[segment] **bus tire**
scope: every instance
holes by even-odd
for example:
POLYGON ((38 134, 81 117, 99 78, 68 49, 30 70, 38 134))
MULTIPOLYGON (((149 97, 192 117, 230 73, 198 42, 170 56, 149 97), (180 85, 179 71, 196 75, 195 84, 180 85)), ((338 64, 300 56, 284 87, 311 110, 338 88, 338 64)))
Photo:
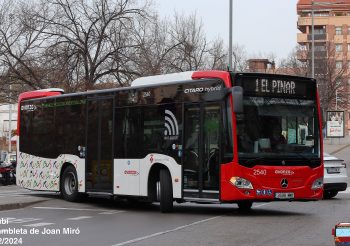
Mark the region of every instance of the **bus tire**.
POLYGON ((75 168, 72 166, 68 166, 63 172, 60 184, 61 196, 66 200, 72 202, 78 202, 82 200, 83 196, 83 194, 78 193, 78 185, 79 185, 77 176, 75 168))
POLYGON ((161 169, 160 172, 160 211, 163 213, 171 212, 173 209, 173 197, 172 182, 170 174, 168 170, 166 169, 161 169))
POLYGON ((324 191, 324 196, 323 194, 324 199, 331 199, 335 197, 338 193, 338 191, 324 191))
POLYGON ((241 201, 237 203, 239 211, 243 212, 247 212, 251 210, 253 202, 249 201, 241 201))
POLYGON ((10 184, 10 176, 9 172, 6 172, 2 175, 4 175, 4 178, 3 185, 6 186, 10 184))

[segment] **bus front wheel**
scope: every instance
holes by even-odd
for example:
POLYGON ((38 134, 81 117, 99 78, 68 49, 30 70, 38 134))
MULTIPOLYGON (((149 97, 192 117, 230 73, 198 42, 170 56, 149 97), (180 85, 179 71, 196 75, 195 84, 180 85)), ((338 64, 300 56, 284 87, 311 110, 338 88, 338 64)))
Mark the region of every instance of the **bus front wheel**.
POLYGON ((161 169, 160 172, 160 209, 162 213, 171 212, 173 209, 173 196, 172 183, 171 176, 168 170, 166 169, 161 169))
POLYGON ((64 199, 68 201, 74 202, 78 202, 82 199, 82 195, 78 191, 78 180, 75 168, 72 166, 68 166, 63 172, 60 184, 61 194, 64 199))
POLYGON ((249 201, 241 201, 237 203, 239 210, 239 211, 246 212, 250 210, 252 208, 253 202, 249 201))
POLYGON ((338 193, 337 191, 325 191, 323 197, 324 195, 324 199, 331 199, 335 197, 338 193))

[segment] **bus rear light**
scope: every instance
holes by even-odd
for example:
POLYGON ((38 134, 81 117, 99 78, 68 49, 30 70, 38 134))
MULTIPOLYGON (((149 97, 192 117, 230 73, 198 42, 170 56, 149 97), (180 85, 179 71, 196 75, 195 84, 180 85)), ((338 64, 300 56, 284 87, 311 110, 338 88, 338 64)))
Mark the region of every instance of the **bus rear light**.
POLYGON ((312 185, 311 189, 314 190, 321 189, 323 186, 323 178, 319 178, 315 180, 312 185))
POLYGON ((230 179, 230 183, 240 189, 253 189, 253 187, 250 181, 246 179, 239 177, 233 177, 230 179))

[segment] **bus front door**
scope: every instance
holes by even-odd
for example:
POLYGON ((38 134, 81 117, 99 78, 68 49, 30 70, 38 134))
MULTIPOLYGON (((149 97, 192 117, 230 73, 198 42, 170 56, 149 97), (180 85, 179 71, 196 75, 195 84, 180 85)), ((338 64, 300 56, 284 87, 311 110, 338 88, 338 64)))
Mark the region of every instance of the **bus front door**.
POLYGON ((183 171, 184 179, 183 183, 184 191, 184 197, 196 198, 219 199, 219 189, 220 141, 221 117, 221 107, 219 103, 202 103, 200 104, 195 104, 185 105, 184 124, 184 142, 183 171))
POLYGON ((107 192, 113 193, 113 148, 112 144, 113 138, 113 99, 109 98, 102 98, 100 99, 94 99, 88 100, 87 117, 86 160, 86 191, 107 192))

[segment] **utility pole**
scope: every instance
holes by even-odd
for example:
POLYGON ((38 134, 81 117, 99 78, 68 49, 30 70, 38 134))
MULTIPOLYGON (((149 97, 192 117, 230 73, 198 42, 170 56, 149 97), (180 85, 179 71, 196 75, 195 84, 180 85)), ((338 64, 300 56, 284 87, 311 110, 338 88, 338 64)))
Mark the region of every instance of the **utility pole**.
POLYGON ((9 100, 9 135, 8 133, 9 141, 8 139, 9 143, 8 149, 9 155, 11 152, 11 134, 12 136, 11 132, 12 130, 11 124, 12 126, 12 104, 11 106, 12 100, 11 101, 12 93, 12 85, 10 85, 9 100))
POLYGON ((229 0, 229 69, 232 70, 232 51, 233 53, 232 44, 232 18, 233 20, 232 15, 232 9, 233 5, 232 1, 234 0, 229 0))
POLYGON ((336 89, 335 96, 336 100, 335 103, 335 107, 337 111, 338 109, 338 92, 336 89))
POLYGON ((311 11, 312 23, 311 27, 312 26, 311 30, 312 34, 311 33, 312 38, 311 51, 311 57, 312 55, 311 60, 312 64, 311 66, 312 72, 311 77, 314 78, 315 76, 314 60, 315 60, 314 55, 315 55, 314 52, 314 44, 315 46, 314 37, 314 1, 312 0, 311 5, 311 11))

